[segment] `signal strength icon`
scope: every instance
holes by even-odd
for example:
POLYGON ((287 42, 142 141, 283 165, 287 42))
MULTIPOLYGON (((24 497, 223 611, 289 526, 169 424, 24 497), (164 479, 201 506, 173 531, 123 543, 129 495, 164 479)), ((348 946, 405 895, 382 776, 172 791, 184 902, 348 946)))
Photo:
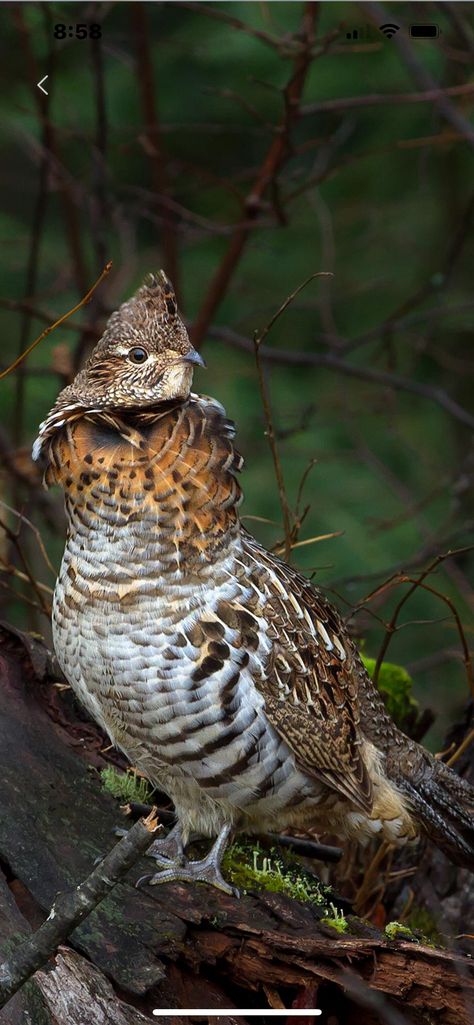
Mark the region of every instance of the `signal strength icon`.
POLYGON ((400 26, 391 23, 387 23, 379 27, 380 31, 386 36, 386 38, 390 39, 400 30, 400 26))
POLYGON ((364 42, 369 40, 370 32, 370 26, 361 26, 346 32, 346 39, 349 41, 360 41, 364 42))

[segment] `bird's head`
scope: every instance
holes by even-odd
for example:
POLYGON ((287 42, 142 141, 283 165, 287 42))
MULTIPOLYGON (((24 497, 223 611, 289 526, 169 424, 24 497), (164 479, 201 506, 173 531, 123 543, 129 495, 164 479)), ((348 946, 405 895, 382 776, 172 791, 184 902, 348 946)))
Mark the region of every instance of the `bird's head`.
POLYGON ((80 403, 102 407, 145 407, 172 400, 185 400, 190 394, 194 366, 205 366, 203 359, 191 345, 186 328, 178 313, 174 291, 164 272, 149 275, 136 294, 111 315, 104 333, 84 367, 75 378, 72 388, 80 403))

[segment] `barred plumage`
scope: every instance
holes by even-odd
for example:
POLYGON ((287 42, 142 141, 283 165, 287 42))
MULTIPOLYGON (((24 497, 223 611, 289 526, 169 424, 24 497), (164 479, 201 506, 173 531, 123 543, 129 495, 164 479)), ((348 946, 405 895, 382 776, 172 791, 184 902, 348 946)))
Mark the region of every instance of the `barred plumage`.
POLYGON ((335 609, 306 578, 265 550, 242 527, 238 514, 241 492, 237 476, 243 462, 233 447, 234 428, 218 401, 190 393, 192 364, 201 361, 187 339, 169 283, 163 275, 152 278, 114 315, 86 367, 62 394, 41 428, 34 455, 45 460, 45 481, 63 486, 69 525, 65 552, 54 596, 53 629, 56 653, 65 674, 81 701, 131 761, 174 800, 179 824, 175 837, 178 862, 153 878, 193 878, 192 868, 183 863, 181 844, 192 834, 221 838, 209 863, 193 874, 223 886, 218 863, 230 829, 253 831, 311 828, 364 838, 379 832, 399 844, 415 837, 421 824, 456 861, 472 863, 474 836, 472 824, 473 790, 397 730, 387 714, 335 609))

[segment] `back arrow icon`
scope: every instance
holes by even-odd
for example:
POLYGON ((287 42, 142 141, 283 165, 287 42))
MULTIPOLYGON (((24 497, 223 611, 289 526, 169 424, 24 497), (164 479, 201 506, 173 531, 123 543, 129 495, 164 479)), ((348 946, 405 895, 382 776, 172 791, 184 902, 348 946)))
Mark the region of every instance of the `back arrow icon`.
POLYGON ((48 75, 46 75, 37 83, 37 87, 46 95, 49 95, 47 91, 43 88, 43 84, 46 80, 48 77, 48 75))

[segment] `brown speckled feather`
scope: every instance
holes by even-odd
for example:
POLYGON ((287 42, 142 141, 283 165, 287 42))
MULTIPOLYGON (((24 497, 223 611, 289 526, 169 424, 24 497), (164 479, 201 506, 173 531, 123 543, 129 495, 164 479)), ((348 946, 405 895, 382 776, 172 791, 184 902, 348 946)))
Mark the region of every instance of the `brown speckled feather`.
POLYGON ((265 698, 266 712, 269 720, 294 753, 298 764, 303 770, 323 780, 368 813, 372 811, 373 795, 371 782, 361 754, 360 712, 358 690, 358 679, 354 671, 354 653, 352 645, 335 610, 303 576, 257 544, 251 536, 244 534, 244 551, 273 571, 265 608, 274 641, 265 674, 259 685, 265 698))
POLYGON ((43 455, 47 463, 45 484, 60 483, 76 508, 89 504, 99 516, 113 504, 128 524, 133 507, 134 515, 152 513, 162 532, 166 516, 182 557, 189 557, 192 549, 208 560, 218 548, 221 538, 237 520, 237 508, 241 493, 235 474, 242 466, 242 459, 232 446, 233 426, 223 415, 222 407, 210 400, 201 399, 199 407, 194 401, 169 406, 158 412, 130 410, 125 421, 118 411, 85 411, 76 405, 71 406, 68 396, 48 419, 55 425, 57 411, 65 424, 61 432, 47 425, 44 432, 43 455), (160 506, 160 520, 155 516, 160 506))

